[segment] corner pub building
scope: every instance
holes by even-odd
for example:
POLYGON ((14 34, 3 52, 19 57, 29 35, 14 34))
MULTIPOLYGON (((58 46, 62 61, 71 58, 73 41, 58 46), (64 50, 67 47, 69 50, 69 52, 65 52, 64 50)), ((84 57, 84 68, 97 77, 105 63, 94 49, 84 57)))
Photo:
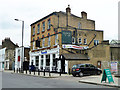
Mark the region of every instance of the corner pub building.
POLYGON ((103 44, 103 31, 101 30, 95 30, 95 21, 93 20, 87 19, 87 13, 83 11, 82 13, 81 11, 81 17, 79 17, 71 13, 71 9, 69 5, 68 6, 66 9, 66 12, 58 11, 60 12, 54 12, 33 23, 31 25, 31 49, 29 53, 30 55, 30 66, 31 64, 35 65, 36 68, 40 70, 53 71, 60 72, 60 68, 63 73, 68 73, 70 67, 70 70, 74 64, 86 63, 90 63, 96 65, 96 67, 98 62, 100 63, 99 66, 100 66, 102 60, 108 60, 109 62, 109 55, 105 52, 104 52, 107 48, 107 46, 106 45, 103 49, 104 45, 102 45, 102 47, 99 45, 103 44), (106 56, 101 58, 95 57, 94 59, 94 55, 98 53, 96 52, 94 52, 97 48, 97 52, 99 50, 99 47, 101 52, 103 55, 108 55, 106 58, 106 56))

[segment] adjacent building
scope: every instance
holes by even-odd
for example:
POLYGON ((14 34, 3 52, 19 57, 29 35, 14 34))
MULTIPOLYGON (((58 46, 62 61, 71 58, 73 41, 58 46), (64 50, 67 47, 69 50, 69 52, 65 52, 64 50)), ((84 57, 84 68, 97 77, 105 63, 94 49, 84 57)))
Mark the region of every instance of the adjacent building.
POLYGON ((69 5, 66 9, 66 12, 58 11, 60 12, 54 12, 33 23, 31 25, 31 39, 30 46, 31 44, 30 53, 30 61, 29 65, 34 64, 38 69, 43 70, 57 71, 58 72, 60 71, 68 73, 69 68, 71 69, 74 64, 85 63, 91 63, 101 68, 102 68, 101 63, 104 61, 108 62, 109 60, 110 62, 110 54, 106 52, 109 51, 109 45, 106 40, 105 42, 103 39, 103 30, 95 30, 95 21, 87 18, 87 13, 83 11, 81 13, 81 17, 75 15, 71 13, 71 9, 69 5))
POLYGON ((23 55, 22 52, 22 47, 17 47, 19 48, 15 48, 15 70, 20 69, 23 67, 24 71, 27 67, 28 70, 29 64, 29 54, 30 48, 28 47, 23 47, 23 55), (22 54, 23 56, 23 61, 22 58, 22 54))
POLYGON ((15 48, 19 46, 18 45, 13 43, 10 39, 11 38, 5 38, 2 42, 2 48, 1 50, 0 48, 1 52, 5 52, 3 53, 2 54, 3 57, 1 57, 5 59, 1 59, 0 58, 0 62, 2 60, 2 63, 4 60, 4 66, 3 64, 4 69, 9 70, 13 70, 14 69, 15 57, 15 48))
POLYGON ((0 49, 0 71, 3 71, 4 69, 4 67, 5 55, 6 48, 2 48, 4 49, 0 49))

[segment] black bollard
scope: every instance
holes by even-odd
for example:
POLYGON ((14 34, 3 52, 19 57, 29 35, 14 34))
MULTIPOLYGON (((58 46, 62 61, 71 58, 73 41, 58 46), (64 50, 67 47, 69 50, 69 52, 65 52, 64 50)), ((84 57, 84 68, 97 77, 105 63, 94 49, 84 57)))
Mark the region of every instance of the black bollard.
POLYGON ((69 76, 70 74, 70 67, 69 69, 69 76))
POLYGON ((31 74, 31 70, 29 70, 29 74, 31 74))
POLYGON ((26 70, 26 75, 27 73, 27 68, 26 70))
POLYGON ((61 68, 60 70, 60 77, 61 75, 61 68))
POLYGON ((44 70, 44 77, 45 75, 45 68, 44 70))
POLYGON ((38 75, 40 75, 39 68, 38 70, 38 75))
POLYGON ((18 67, 17 69, 17 74, 18 72, 18 67))
POLYGON ((35 69, 34 71, 34 76, 35 74, 35 69))
POLYGON ((14 74, 15 72, 15 67, 14 69, 14 74))
POLYGON ((49 76, 51 76, 50 69, 49 71, 49 76))
POLYGON ((20 72, 20 67, 19 69, 19 74, 20 72))

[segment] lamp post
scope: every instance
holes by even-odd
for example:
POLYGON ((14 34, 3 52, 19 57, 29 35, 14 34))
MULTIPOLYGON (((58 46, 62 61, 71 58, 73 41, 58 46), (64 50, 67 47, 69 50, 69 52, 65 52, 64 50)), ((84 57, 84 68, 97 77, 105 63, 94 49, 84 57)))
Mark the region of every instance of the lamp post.
POLYGON ((23 42, 24 30, 24 21, 23 20, 15 19, 13 20, 18 21, 22 21, 22 48, 21 61, 21 72, 23 72, 23 64, 24 58, 23 53, 24 55, 23 49, 24 45, 23 47, 23 42))

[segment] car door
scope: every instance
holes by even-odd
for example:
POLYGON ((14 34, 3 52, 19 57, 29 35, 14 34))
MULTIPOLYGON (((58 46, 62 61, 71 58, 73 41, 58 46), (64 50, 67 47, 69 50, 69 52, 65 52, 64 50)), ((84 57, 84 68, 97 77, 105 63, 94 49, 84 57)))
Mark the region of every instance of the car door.
POLYGON ((90 65, 90 74, 95 74, 96 70, 95 71, 95 66, 91 64, 90 65))
POLYGON ((85 64, 84 73, 86 74, 90 74, 90 69, 89 64, 85 64))

